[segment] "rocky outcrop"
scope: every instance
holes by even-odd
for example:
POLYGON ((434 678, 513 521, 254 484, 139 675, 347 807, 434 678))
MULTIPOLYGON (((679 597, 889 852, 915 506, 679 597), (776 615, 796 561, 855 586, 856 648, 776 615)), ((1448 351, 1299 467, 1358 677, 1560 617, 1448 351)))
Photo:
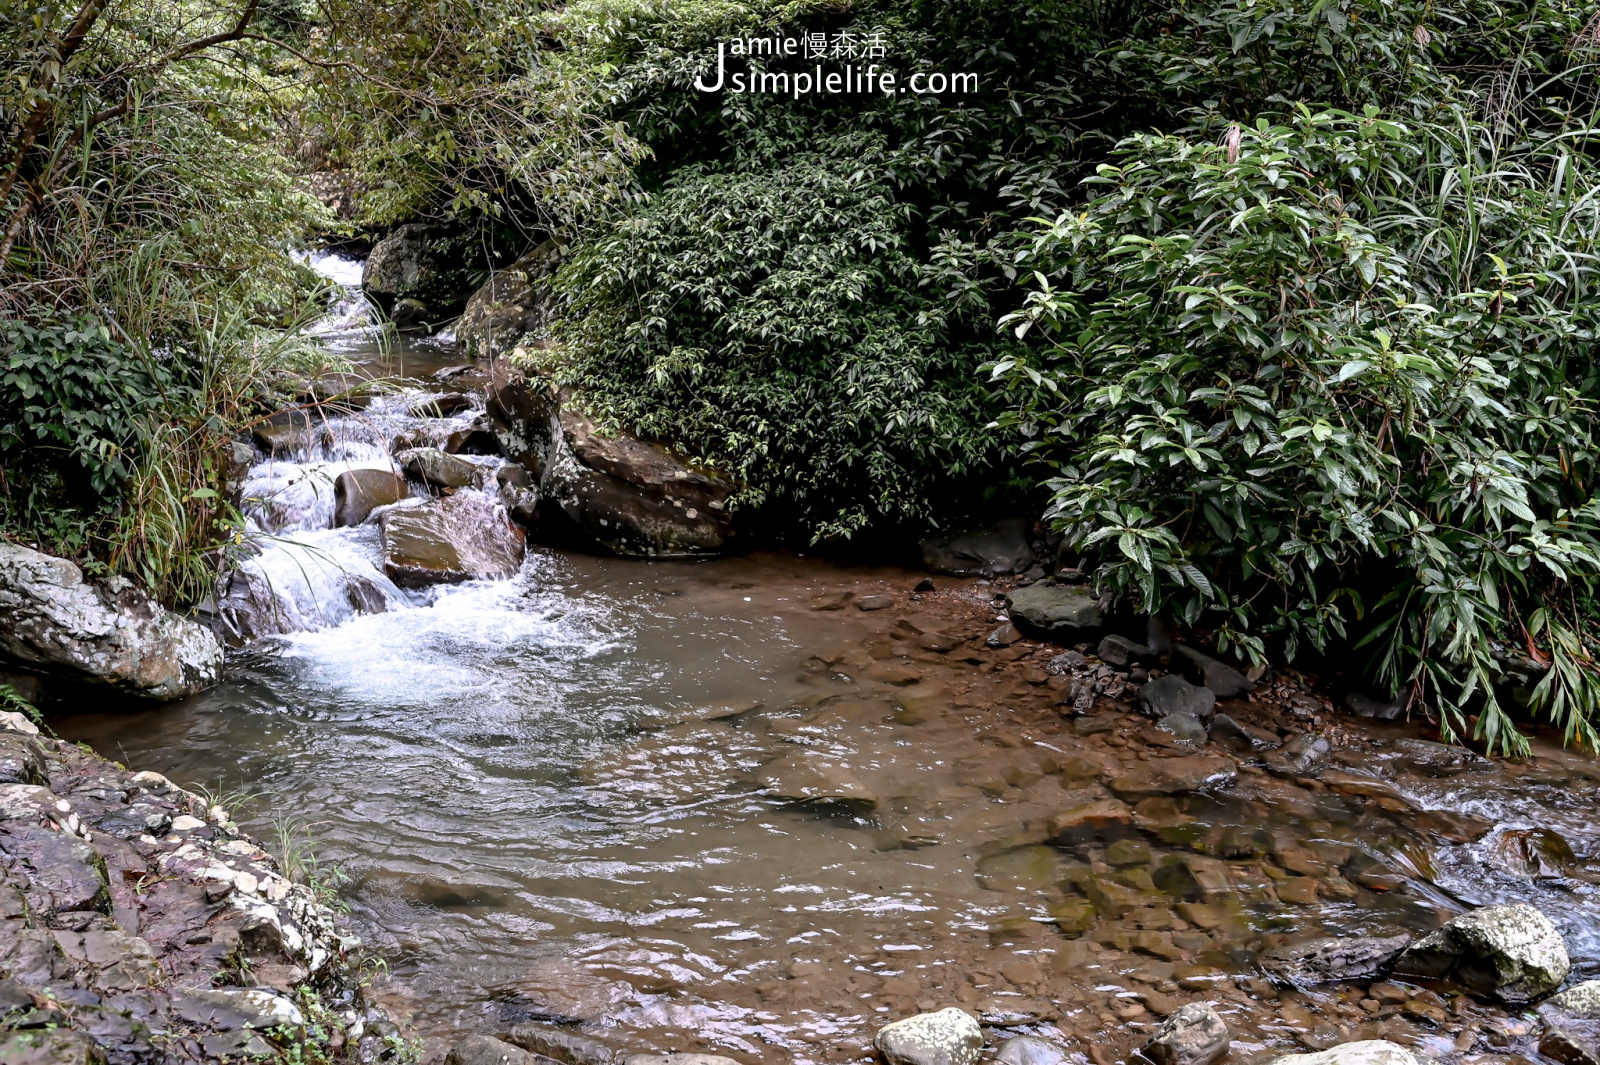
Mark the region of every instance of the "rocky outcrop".
POLYGON ((1525 1004, 1561 986, 1571 968, 1563 937, 1546 916, 1529 904, 1518 903, 1484 907, 1456 917, 1406 950, 1394 965, 1395 974, 1402 977, 1451 980, 1474 994, 1492 997, 1513 1005, 1525 1004))
POLYGON ((507 268, 498 272, 471 296, 456 326, 457 341, 464 353, 479 359, 492 359, 510 352, 525 334, 541 335, 548 325, 553 295, 551 281, 563 250, 554 239, 543 242, 507 268))
POLYGON ((1015 590, 1007 595, 1006 601, 1012 622, 1025 633, 1055 640, 1068 642, 1081 638, 1102 625, 1103 616, 1099 605, 1085 587, 1036 583, 1015 590))
POLYGON ((342 1046, 354 1060, 386 1061, 400 1045, 398 1029, 363 997, 353 954, 359 945, 306 887, 283 876, 273 858, 237 828, 225 812, 152 772, 130 773, 71 744, 39 737, 15 715, 0 716, 0 737, 25 739, 39 749, 50 785, 0 784, 0 974, 0 1062, 174 1062, 261 1059, 329 1060, 342 1046))
POLYGON ((933 572, 959 576, 977 576, 989 578, 1000 575, 1025 572, 1037 562, 1029 537, 1029 522, 1021 518, 1009 518, 986 527, 948 536, 924 540, 920 546, 924 566, 933 572))
POLYGON ((958 1008, 950 1007, 937 1012, 920 1014, 886 1025, 877 1032, 873 1044, 890 1065, 976 1065, 983 1046, 983 1034, 978 1022, 973 1016, 958 1008))
POLYGON ((542 521, 559 516, 591 542, 624 557, 681 558, 715 555, 725 550, 730 536, 727 508, 733 485, 715 474, 688 465, 658 445, 628 435, 608 436, 549 389, 498 363, 489 391, 489 413, 505 455, 523 466, 537 484, 542 521))
POLYGON ((410 493, 404 478, 390 470, 370 468, 347 470, 336 478, 334 486, 335 503, 334 520, 335 528, 363 524, 376 508, 396 503, 409 497, 410 493))
POLYGON ((413 588, 478 579, 507 579, 519 570, 525 551, 524 533, 507 519, 499 509, 478 493, 459 493, 417 505, 390 508, 380 516, 381 542, 385 572, 397 586, 413 588))
POLYGON ((403 328, 435 328, 461 312, 472 290, 471 274, 461 242, 442 230, 415 222, 398 227, 375 245, 363 268, 362 287, 363 294, 403 328))
POLYGON ((166 700, 186 697, 216 684, 222 667, 224 651, 215 636, 207 629, 160 606, 122 577, 87 583, 76 564, 13 544, 0 543, 0 659, 34 672, 102 686, 139 699, 166 700))

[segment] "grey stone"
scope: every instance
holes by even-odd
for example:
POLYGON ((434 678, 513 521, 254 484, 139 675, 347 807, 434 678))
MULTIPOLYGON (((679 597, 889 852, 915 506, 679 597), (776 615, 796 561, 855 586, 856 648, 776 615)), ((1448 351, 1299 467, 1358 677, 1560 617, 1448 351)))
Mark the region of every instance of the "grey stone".
POLYGON ((15 784, 42 785, 47 783, 47 769, 44 751, 36 739, 20 732, 0 732, 0 784, 15 784))
POLYGON ((0 1060, 9 1065, 101 1065, 107 1059, 87 1034, 72 1030, 41 1028, 29 1028, 8 1032, 0 1031, 0 1060))
POLYGON ((986 577, 1025 572, 1037 561, 1028 538, 1029 522, 1021 518, 1008 518, 989 526, 950 536, 923 540, 921 549, 924 565, 933 572, 959 576, 975 576, 986 577))
POLYGON ((1261 956, 1260 964, 1269 975, 1290 986, 1305 987, 1324 983, 1374 979, 1383 974, 1410 942, 1410 937, 1403 934, 1392 936, 1321 937, 1289 944, 1269 950, 1261 956))
POLYGON ((1145 713, 1158 718, 1177 713, 1187 714, 1202 721, 1209 720, 1215 709, 1216 695, 1208 689, 1193 685, 1175 674, 1168 674, 1141 686, 1139 693, 1140 704, 1145 713))
POLYGON ((278 412, 251 429, 251 437, 254 445, 270 457, 288 459, 303 457, 326 437, 326 415, 320 412, 301 410, 278 412))
POLYGON ((1281 1056, 1271 1060, 1270 1065, 1429 1065, 1430 1060, 1401 1045, 1384 1040, 1367 1040, 1340 1044, 1329 1049, 1314 1053, 1281 1056))
POLYGON ((245 1028, 264 1030, 279 1028, 301 1029, 305 1020, 299 1008, 287 999, 267 991, 255 989, 197 989, 178 994, 174 1003, 178 1014, 192 1023, 208 1025, 224 1031, 232 1031, 245 1028))
POLYGON ((1052 675, 1061 676, 1086 668, 1088 664, 1087 658, 1080 652, 1073 650, 1052 657, 1046 664, 1046 672, 1052 675))
POLYGON ((493 473, 489 468, 445 452, 437 448, 418 447, 403 450, 395 455, 395 459, 407 473, 435 487, 454 488, 481 487, 493 473))
POLYGON ((618 1055, 614 1048, 604 1042, 571 1030, 535 1024, 523 1024, 512 1027, 505 1037, 505 1041, 565 1065, 613 1065, 618 1055))
POLYGON ((457 341, 462 350, 475 359, 493 359, 510 352, 526 334, 542 337, 548 327, 554 293, 550 282, 564 250, 553 238, 538 245, 504 270, 498 271, 468 299, 466 307, 456 325, 457 341))
POLYGON ((1269 753, 1265 759, 1266 768, 1275 775, 1286 777, 1309 776, 1317 772, 1326 764, 1332 753, 1332 745, 1325 736, 1312 733, 1302 733, 1293 737, 1280 748, 1269 753))
POLYGON ((1394 972, 1401 977, 1451 980, 1475 994, 1493 997, 1512 1005, 1522 1005, 1559 987, 1571 968, 1563 937, 1546 916, 1528 903, 1516 903, 1484 907, 1459 916, 1408 948, 1395 963, 1394 972))
POLYGON ((1146 645, 1112 633, 1102 639, 1097 650, 1098 657, 1107 664, 1118 667, 1124 667, 1133 663, 1151 660, 1155 657, 1154 651, 1146 645))
POLYGON ((1198 718, 1186 713, 1173 713, 1165 716, 1156 724, 1156 728, 1169 733, 1182 743, 1197 745, 1203 744, 1207 738, 1207 728, 1198 718))
POLYGON ((1406 700, 1404 695, 1385 699, 1377 698, 1361 692, 1351 691, 1345 695, 1345 705, 1358 716, 1385 721, 1395 720, 1402 714, 1405 708, 1406 700))
POLYGON ((1192 1002, 1181 1007, 1166 1018, 1149 1041, 1141 1049, 1142 1055, 1157 1065, 1213 1065, 1228 1053, 1231 1035, 1222 1019, 1208 1003, 1192 1002))
POLYGON ((1012 622, 1024 631, 1051 638, 1075 639, 1103 624, 1103 615, 1095 599, 1082 587, 1038 583, 1012 591, 1005 599, 1012 622))
POLYGON ((1589 980, 1574 985, 1549 998, 1544 1005, 1578 1019, 1587 1020, 1600 1020, 1600 980, 1589 980))
POLYGON ((467 245, 444 230, 418 223, 408 223, 395 229, 374 246, 364 265, 362 281, 363 294, 403 326, 440 324, 460 313, 473 290, 471 272, 466 259, 467 245))
POLYGON ((1200 682, 1202 686, 1213 692, 1217 698, 1233 698, 1247 693, 1255 687, 1239 670, 1192 647, 1177 644, 1174 648, 1174 655, 1188 663, 1188 669, 1200 682))
POLYGON ((538 516, 539 493, 536 485, 526 470, 520 466, 507 464, 496 471, 501 501, 511 519, 524 527, 531 527, 536 523, 538 516))
POLYGON ((884 1026, 875 1035, 873 1045, 885 1058, 889 1065, 976 1065, 983 1046, 983 1034, 977 1020, 961 1009, 950 1007, 934 1013, 919 1014, 884 1026))
POLYGON ((410 493, 405 478, 390 470, 366 468, 345 471, 336 478, 334 486, 335 500, 334 527, 345 527, 359 525, 366 521, 374 509, 398 502, 409 497, 410 493))
POLYGON ((506 1042, 485 1035, 468 1035, 458 1041, 451 1049, 445 1059, 445 1065, 541 1065, 537 1055, 506 1042))
POLYGON ((509 522, 501 511, 475 493, 459 493, 443 499, 431 500, 421 505, 389 508, 380 515, 381 544, 386 574, 400 587, 414 587, 479 579, 507 579, 518 571, 526 549, 523 531, 509 522))
POLYGON ((89 584, 76 564, 13 544, 0 542, 0 660, 8 659, 29 670, 106 687, 140 699, 167 700, 186 697, 216 684, 223 666, 223 649, 212 631, 157 604, 125 578, 115 577, 89 584))
POLYGON ((1000 1045, 994 1059, 995 1065, 1081 1065, 1085 1060, 1082 1055, 1071 1052, 1061 1045, 1036 1036, 1021 1035, 1009 1038, 1000 1045))

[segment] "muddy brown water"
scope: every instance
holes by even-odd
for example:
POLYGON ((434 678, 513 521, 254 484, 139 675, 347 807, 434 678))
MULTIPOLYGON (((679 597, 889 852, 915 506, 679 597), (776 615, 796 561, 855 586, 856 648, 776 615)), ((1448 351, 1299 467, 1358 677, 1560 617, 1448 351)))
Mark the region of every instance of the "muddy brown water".
POLYGON ((225 685, 199 699, 135 715, 70 717, 57 729, 135 767, 251 798, 240 820, 269 840, 284 821, 311 827, 321 858, 345 867, 354 926, 389 963, 385 990, 439 1046, 456 1030, 493 1032, 523 1021, 580 1022, 624 1048, 722 1051, 747 1062, 866 1061, 875 1027, 909 1013, 956 1003, 984 1017, 993 1042, 1017 1031, 1057 1037, 1102 1063, 1127 1059, 1164 1012, 1193 999, 1216 1001, 1234 1031, 1239 1061, 1381 1035, 1449 1056, 1532 1051, 1522 1021, 1436 989, 1355 985, 1296 991, 1273 987, 1256 968, 1260 951, 1302 936, 1428 930, 1468 905, 1526 898, 1558 921, 1582 975, 1599 970, 1594 766, 1550 747, 1529 765, 1430 766, 1395 742, 1418 730, 1358 724, 1301 701, 1300 717, 1271 690, 1223 708, 1264 735, 1311 727, 1331 730, 1337 744, 1334 784, 1280 780, 1249 763, 1226 790, 1127 798, 1133 820, 1086 834, 1055 835, 1057 815, 1180 753, 1138 718, 1104 702, 1086 717, 1064 717, 1043 665, 1063 649, 1030 643, 989 649, 992 587, 946 578, 935 596, 912 596, 918 574, 767 555, 698 564, 612 561, 537 549, 518 580, 450 588, 432 604, 257 643, 236 656, 225 685), (1541 868, 1528 829, 1557 831, 1574 852, 1541 868), (818 595, 890 595, 886 609, 815 609, 818 595))

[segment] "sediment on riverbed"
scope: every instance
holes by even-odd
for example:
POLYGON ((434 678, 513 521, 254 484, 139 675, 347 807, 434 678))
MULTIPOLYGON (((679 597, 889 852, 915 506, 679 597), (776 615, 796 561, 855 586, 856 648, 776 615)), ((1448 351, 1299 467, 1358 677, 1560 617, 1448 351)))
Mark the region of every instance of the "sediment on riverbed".
POLYGON ((152 772, 133 772, 86 749, 45 735, 19 714, 0 714, 0 974, 0 1062, 71 1065, 263 1059, 378 1062, 408 1060, 416 1055, 394 1024, 363 993, 370 967, 354 938, 313 884, 292 881, 259 842, 240 832, 225 808, 152 772))

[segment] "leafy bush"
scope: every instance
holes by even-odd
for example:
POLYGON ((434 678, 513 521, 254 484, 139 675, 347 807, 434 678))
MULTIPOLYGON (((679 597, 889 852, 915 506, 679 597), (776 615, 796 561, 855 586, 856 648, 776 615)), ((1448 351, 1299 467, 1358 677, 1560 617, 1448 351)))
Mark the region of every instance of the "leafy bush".
POLYGON ((1007 318, 1019 334, 1042 331, 1050 342, 1040 357, 1004 359, 993 368, 1017 404, 1006 420, 1026 433, 1030 453, 1053 468, 1051 517, 1094 563, 1097 582, 1151 611, 1170 611, 1259 659, 1273 640, 1287 654, 1351 638, 1372 649, 1375 676, 1439 708, 1446 736, 1463 729, 1469 705, 1482 705, 1476 731, 1493 749, 1516 750, 1523 742, 1494 693, 1500 639, 1557 659, 1536 699, 1573 737, 1595 745, 1594 629, 1574 603, 1600 579, 1600 506, 1593 502, 1596 380, 1586 351, 1595 338, 1597 175, 1580 136, 1551 136, 1504 146, 1496 131, 1462 108, 1446 122, 1402 124, 1366 114, 1300 109, 1278 124, 1263 119, 1220 144, 1179 134, 1130 137, 1092 181, 1099 194, 1081 211, 1056 217, 1022 258, 1036 279, 1024 310, 1007 318))

